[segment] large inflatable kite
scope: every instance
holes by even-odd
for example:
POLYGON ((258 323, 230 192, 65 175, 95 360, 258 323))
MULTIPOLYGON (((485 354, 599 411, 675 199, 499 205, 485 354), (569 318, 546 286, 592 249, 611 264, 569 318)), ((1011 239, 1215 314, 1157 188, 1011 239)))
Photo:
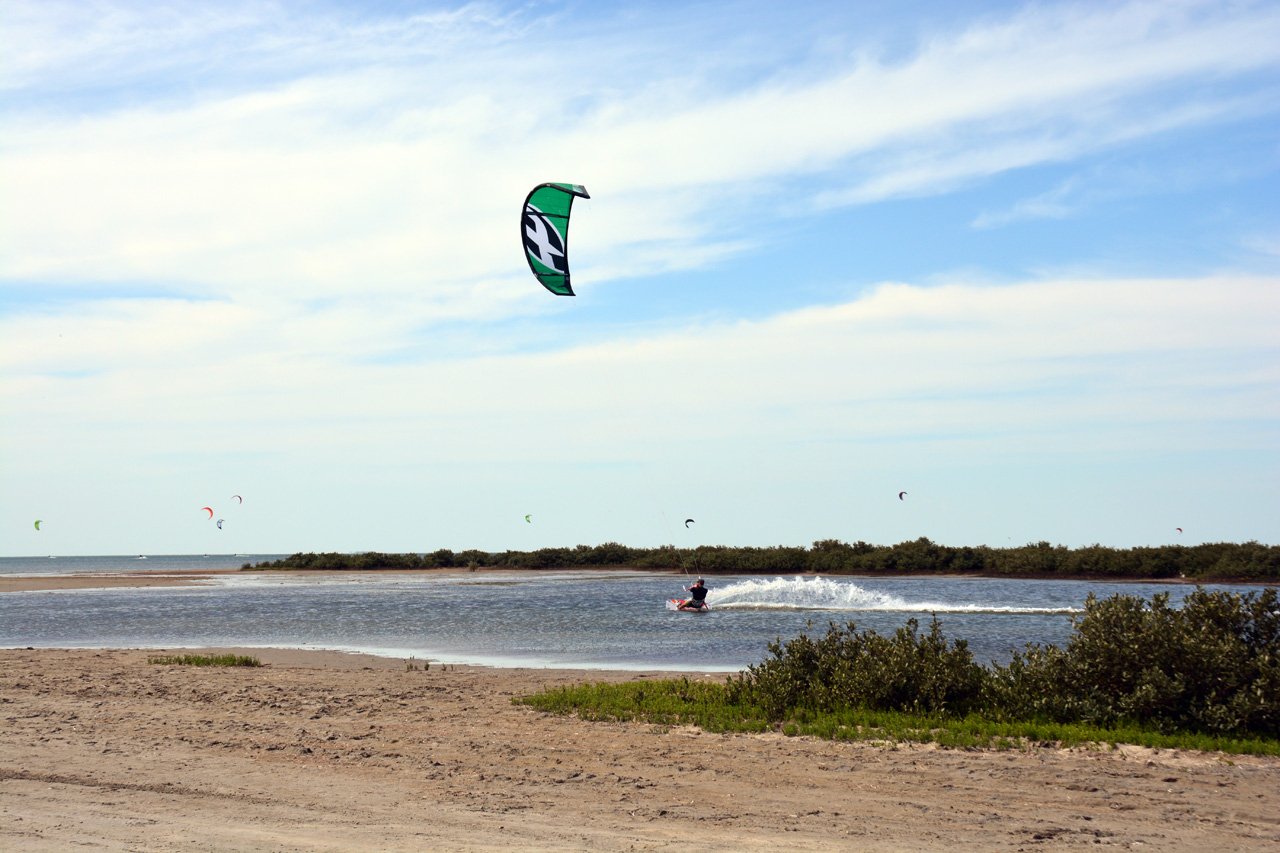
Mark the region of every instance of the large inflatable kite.
POLYGON ((530 269, 542 284, 554 294, 573 296, 567 254, 567 239, 570 213, 574 197, 591 198, 583 186, 564 183, 544 183, 535 187, 526 198, 522 209, 521 224, 521 235, 530 269))

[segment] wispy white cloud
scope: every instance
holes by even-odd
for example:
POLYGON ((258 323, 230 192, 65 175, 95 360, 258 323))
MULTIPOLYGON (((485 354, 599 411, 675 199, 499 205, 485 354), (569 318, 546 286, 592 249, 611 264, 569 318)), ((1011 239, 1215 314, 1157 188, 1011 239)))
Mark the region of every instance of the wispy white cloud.
MULTIPOLYGON (((1210 122, 1258 106, 1257 98, 1223 99, 1181 82, 1222 80, 1277 67, 1280 14, 1273 6, 1134 3, 1119 7, 1071 6, 1036 9, 931 40, 905 60, 886 65, 866 55, 833 73, 710 92, 664 56, 642 53, 643 61, 668 63, 621 68, 587 39, 556 46, 563 63, 521 35, 537 22, 510 20, 483 5, 402 24, 431 46, 387 61, 388 45, 407 41, 403 30, 384 21, 363 25, 331 20, 306 35, 347 59, 262 88, 179 103, 166 99, 72 119, 41 111, 12 117, 3 141, 0 191, 23 216, 9 218, 0 232, 0 276, 24 281, 157 281, 228 295, 261 290, 304 296, 378 292, 456 303, 452 294, 477 280, 500 281, 520 266, 510 247, 511 207, 534 175, 583 182, 603 199, 600 226, 574 250, 599 278, 635 270, 699 263, 749 245, 734 230, 737 210, 800 175, 830 175, 812 202, 818 208, 935 192, 1009 169, 1065 160, 1116 142, 1210 122), (583 68, 607 68, 596 81, 583 68)), ((96 56, 145 51, 151 40, 134 15, 116 12, 96 56)), ((262 7, 244 7, 207 27, 216 34, 247 29, 289 57, 295 42, 260 33, 262 7)), ((74 65, 80 58, 40 53, 38 37, 18 64, 41 71, 74 65)), ((160 16, 161 41, 183 46, 182 33, 206 27, 173 13, 160 16)))
POLYGON ((1280 233, 1273 233, 1269 234, 1252 234, 1242 239, 1242 245, 1251 251, 1275 257, 1280 257, 1280 233))
MULTIPOLYGON (((1280 417, 1280 280, 1223 277, 1191 280, 1064 280, 997 286, 887 284, 853 302, 805 309, 758 321, 684 327, 670 333, 530 354, 445 358, 422 363, 351 364, 349 351, 378 352, 381 340, 403 336, 407 321, 392 311, 323 311, 276 326, 274 314, 222 304, 105 304, 96 315, 5 324, 5 396, 22 412, 24 399, 47 396, 73 403, 82 416, 105 418, 121 409, 147 412, 134 429, 137 446, 185 445, 204 431, 222 445, 303 449, 312 443, 345 446, 345 452, 416 457, 414 432, 434 435, 430 454, 448 444, 450 459, 486 458, 496 446, 534 456, 621 454, 611 421, 627 419, 632 436, 643 441, 661 435, 672 445, 716 436, 725 441, 916 440, 921 434, 978 435, 993 452, 1010 434, 1067 448, 1134 422, 1152 425, 1144 440, 1177 443, 1186 424, 1280 417), (351 417, 380 424, 374 435, 351 436, 329 427, 351 417), (174 330, 143 350, 132 331, 137 325, 174 330), (94 363, 109 379, 60 375, 59 370, 94 363), (656 406, 681 412, 679 424, 644 416, 656 406), (547 433, 571 435, 574 449, 541 443, 547 433), (509 412, 521 412, 519 436, 511 435, 509 412)), ((44 442, 36 423, 14 418, 37 432, 13 437, 25 444, 44 442)))
POLYGON ((1007 210, 981 213, 972 221, 972 227, 981 229, 998 227, 1023 220, 1048 218, 1057 219, 1063 218, 1071 214, 1076 207, 1069 200, 1076 188, 1077 180, 1068 180, 1051 190, 1034 197, 1017 202, 1007 210))
MULTIPOLYGON (((109 95, 108 103, 160 96, 177 99, 167 83, 197 81, 214 91, 244 87, 254 80, 289 80, 325 69, 418 62, 501 42, 522 33, 517 17, 493 3, 471 3, 408 14, 387 14, 335 5, 242 1, 207 4, 179 2, 131 3, 14 0, 6 5, 6 26, 0 32, 0 62, 5 71, 0 89, 66 93, 86 89, 109 95)), ((85 104, 91 112, 101 108, 85 104)))
MULTIPOLYGON (((165 520, 146 540, 197 551, 179 508, 227 485, 252 490, 261 508, 254 534, 266 549, 315 548, 529 547, 501 530, 501 517, 538 505, 594 519, 590 528, 548 528, 553 543, 663 535, 642 516, 677 497, 718 511, 724 541, 766 543, 829 535, 843 501, 775 509, 765 529, 756 529, 748 506, 768 494, 776 505, 800 477, 816 495, 897 491, 904 479, 973 499, 984 486, 946 482, 946 471, 961 465, 1015 467, 1059 457, 1069 467, 1162 453, 1263 458, 1278 451, 1274 426, 1280 411, 1280 279, 1222 276, 1208 279, 1035 281, 997 286, 885 284, 857 299, 749 321, 688 324, 663 332, 527 353, 355 363, 350 355, 406 333, 397 311, 319 311, 280 322, 275 310, 197 303, 103 304, 97 315, 0 322, 5 361, 0 388, 6 403, 2 532, 13 536, 32 502, 56 507, 64 527, 114 544, 83 547, 136 550, 140 524, 165 520), (120 510, 75 502, 83 491, 128 502, 120 510), (142 346, 134 330, 171 328, 166 338, 142 346), (658 496, 630 496, 646 468, 658 496), (429 531, 414 516, 426 502, 433 507, 429 531)), ((1004 506, 1005 517, 951 533, 963 543, 1004 530, 1089 541, 1132 541, 1133 530, 1103 533, 1097 524, 1017 517, 1017 507, 1004 506)), ((868 507, 859 521, 867 538, 920 535, 868 507)), ((1033 491, 1042 509, 1071 502, 1040 487, 1033 491)))

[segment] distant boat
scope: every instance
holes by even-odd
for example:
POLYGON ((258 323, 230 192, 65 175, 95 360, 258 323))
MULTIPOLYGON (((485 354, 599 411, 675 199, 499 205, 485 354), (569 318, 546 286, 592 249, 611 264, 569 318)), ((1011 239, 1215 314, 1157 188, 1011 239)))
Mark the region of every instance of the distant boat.
POLYGON ((148 558, 144 555, 139 555, 138 559, 143 560, 148 558))

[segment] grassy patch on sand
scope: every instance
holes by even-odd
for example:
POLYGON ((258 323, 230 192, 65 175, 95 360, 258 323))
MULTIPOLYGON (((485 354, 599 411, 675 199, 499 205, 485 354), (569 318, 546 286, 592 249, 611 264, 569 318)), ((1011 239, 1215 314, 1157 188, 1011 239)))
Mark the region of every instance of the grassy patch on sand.
POLYGON ((255 657, 229 654, 209 656, 188 654, 179 656, 161 656, 147 657, 148 664, 164 665, 240 667, 259 667, 263 664, 255 657))
POLYGON ((761 707, 732 702, 725 685, 673 679, 640 683, 593 683, 549 689, 540 693, 513 699, 513 703, 591 721, 640 721, 661 727, 692 725, 716 733, 756 733, 776 731, 788 736, 810 736, 833 740, 893 743, 935 743, 945 748, 1024 749, 1035 747, 1114 747, 1122 743, 1162 749, 1217 751, 1233 754, 1280 755, 1280 740, 1256 737, 1225 737, 1192 732, 1165 732, 1137 725, 1105 726, 1034 721, 991 721, 976 713, 959 718, 943 715, 857 709, 827 712, 797 712, 772 721, 761 707))

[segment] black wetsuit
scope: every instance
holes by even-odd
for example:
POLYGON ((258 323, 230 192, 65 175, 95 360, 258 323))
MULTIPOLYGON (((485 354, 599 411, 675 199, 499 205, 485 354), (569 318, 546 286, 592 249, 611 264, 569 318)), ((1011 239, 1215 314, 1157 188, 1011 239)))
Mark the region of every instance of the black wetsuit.
POLYGON ((709 590, 704 586, 697 586, 695 585, 688 590, 691 594, 691 599, 685 603, 689 606, 701 607, 705 605, 705 599, 709 590))

